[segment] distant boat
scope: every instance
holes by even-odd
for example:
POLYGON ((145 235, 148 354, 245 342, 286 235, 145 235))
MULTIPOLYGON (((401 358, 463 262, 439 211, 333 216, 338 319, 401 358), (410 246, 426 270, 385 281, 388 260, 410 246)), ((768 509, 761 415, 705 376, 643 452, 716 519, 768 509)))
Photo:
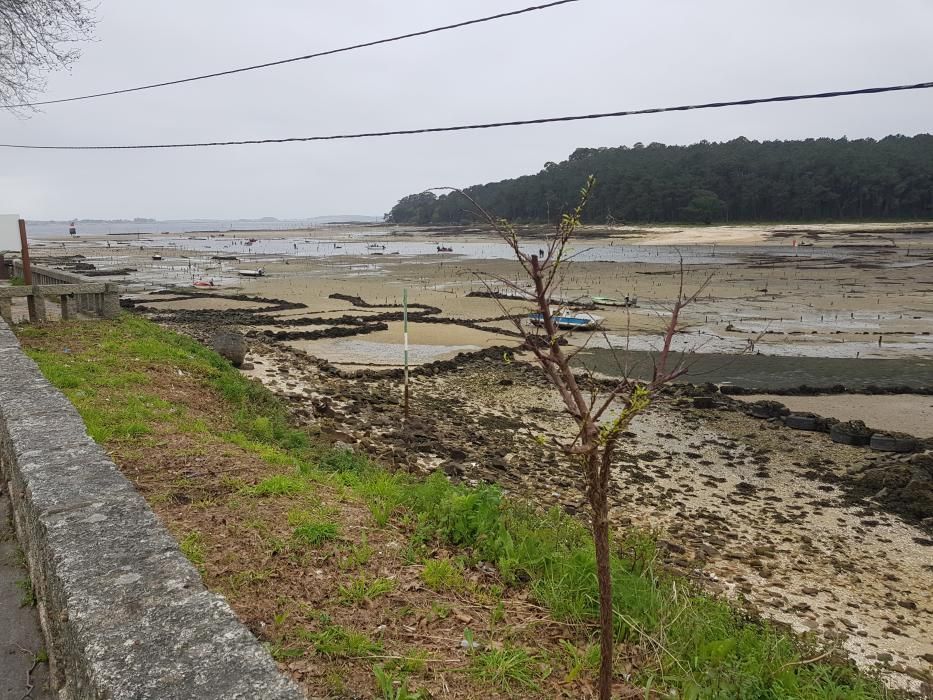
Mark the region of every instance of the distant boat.
POLYGON ((210 288, 215 286, 213 282, 206 282, 201 280, 193 283, 192 286, 198 288, 210 288))
MULTIPOLYGON (((604 318, 590 313, 564 314, 560 314, 554 315, 553 319, 558 328, 563 329, 588 329, 597 327, 604 318)), ((531 313, 528 318, 532 324, 539 327, 543 325, 543 315, 540 313, 531 313)))
POLYGON ((437 248, 437 252, 441 253, 446 252, 453 252, 453 248, 451 247, 446 247, 438 244, 437 248))
POLYGON ((264 269, 260 268, 256 270, 237 270, 238 274, 243 277, 264 277, 264 269))
POLYGON ((601 296, 592 296, 591 298, 593 302, 599 305, 606 306, 631 307, 637 306, 637 297, 631 297, 627 296, 622 300, 601 296))
POLYGON ((813 242, 807 241, 801 241, 798 245, 802 247, 811 247, 814 245, 813 242))
POLYGON ((367 248, 372 249, 384 249, 387 247, 383 244, 373 243, 367 245, 367 248))
POLYGON ((157 255, 152 255, 152 260, 156 261, 160 261, 163 260, 163 256, 156 254, 157 255))

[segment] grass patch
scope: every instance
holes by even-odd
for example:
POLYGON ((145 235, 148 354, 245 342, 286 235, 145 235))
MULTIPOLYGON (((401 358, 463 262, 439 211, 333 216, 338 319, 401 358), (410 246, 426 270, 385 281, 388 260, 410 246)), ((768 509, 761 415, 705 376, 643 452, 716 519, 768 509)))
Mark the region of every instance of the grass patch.
POLYGON ((509 693, 518 688, 534 688, 551 673, 549 667, 523 649, 517 648, 504 648, 500 650, 493 649, 477 653, 473 656, 470 667, 471 673, 479 679, 494 685, 509 693))
POLYGON ((324 521, 307 522, 297 527, 293 530, 293 539, 303 544, 311 546, 318 546, 328 541, 336 539, 339 533, 338 527, 336 523, 324 521))
POLYGON ((369 579, 364 575, 358 577, 346 585, 342 584, 338 586, 339 596, 342 603, 346 605, 358 605, 362 603, 371 601, 376 598, 391 592, 395 586, 395 582, 387 578, 379 578, 369 579))
POLYGON ((560 661, 567 670, 564 681, 568 683, 572 683, 583 675, 595 675, 598 671, 600 663, 600 649, 598 644, 589 644, 582 650, 566 639, 561 639, 560 661))
MULTIPOLYGON (((367 504, 376 525, 399 524, 410 536, 402 551, 415 563, 437 544, 463 555, 465 564, 488 562, 497 568, 505 585, 524 588, 558 620, 581 625, 572 632, 584 636, 598 616, 598 597, 592 539, 582 523, 558 510, 540 512, 490 486, 471 487, 451 484, 441 472, 422 480, 385 470, 365 457, 345 450, 326 450, 312 444, 307 433, 289 426, 285 406, 260 384, 246 379, 226 361, 192 340, 126 314, 115 322, 68 323, 18 329, 24 344, 50 380, 72 399, 96 439, 110 444, 141 438, 162 429, 216 436, 217 440, 252 452, 280 473, 251 486, 232 481, 228 485, 238 498, 302 495, 323 483, 367 504), (220 418, 211 416, 213 431, 190 417, 199 411, 158 399, 154 391, 160 371, 175 377, 179 371, 191 376, 219 400, 220 418)), ((615 634, 641 660, 629 681, 678 697, 729 699, 864 700, 889 696, 878 682, 829 657, 808 663, 821 654, 772 624, 746 618, 727 603, 704 595, 656 566, 653 536, 635 532, 613 542, 615 634)), ((541 659, 518 647, 477 651, 470 657, 471 673, 510 692, 541 680, 548 672, 541 659)), ((381 652, 381 644, 357 632, 329 624, 320 631, 301 633, 321 653, 332 657, 365 658, 381 652)), ((335 515, 313 512, 289 523, 294 541, 315 546, 339 536, 335 515)), ((457 591, 466 586, 465 567, 459 560, 431 559, 425 563, 421 580, 435 591, 457 591)), ((585 648, 562 656, 559 665, 574 679, 593 670, 592 650, 585 648)), ((346 585, 348 602, 366 600, 374 580, 360 579, 346 585)), ((204 560, 203 542, 191 532, 181 542, 191 561, 204 560)), ((263 580, 252 572, 229 582, 235 588, 263 580)), ((354 560, 363 564, 373 553, 364 546, 354 560)), ((276 541, 274 554, 290 544, 276 541)))
POLYGON ((365 658, 382 652, 382 645, 378 642, 373 640, 364 634, 336 625, 330 625, 319 632, 304 631, 301 635, 313 644, 317 652, 329 657, 352 658, 365 658))
POLYGON ((378 696, 381 700, 421 700, 426 697, 420 692, 409 690, 407 678, 403 675, 397 677, 392 671, 386 669, 384 666, 377 665, 373 667, 373 672, 375 677, 378 696))
POLYGON ((365 534, 362 534, 360 543, 354 543, 348 546, 341 554, 339 561, 340 568, 347 570, 357 568, 364 565, 369 562, 374 552, 373 548, 369 543, 365 534))
POLYGON ((244 492, 250 495, 262 497, 275 496, 290 496, 298 494, 308 490, 309 485, 305 480, 297 476, 289 475, 276 475, 261 481, 252 487, 247 487, 244 492))
POLYGON ((435 559, 426 562, 421 573, 421 577, 426 586, 435 591, 456 591, 463 590, 466 586, 466 581, 463 574, 463 568, 456 562, 446 559, 435 559))
POLYGON ((197 567, 201 571, 203 571, 205 558, 203 539, 200 533, 194 531, 189 533, 179 541, 179 546, 181 551, 189 561, 197 567))

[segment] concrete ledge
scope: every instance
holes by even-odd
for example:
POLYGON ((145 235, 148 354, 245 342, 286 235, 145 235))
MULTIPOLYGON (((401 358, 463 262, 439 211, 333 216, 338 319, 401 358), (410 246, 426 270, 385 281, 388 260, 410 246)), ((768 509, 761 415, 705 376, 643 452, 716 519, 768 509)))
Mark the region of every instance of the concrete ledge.
POLYGON ((87 433, 83 422, 70 402, 44 379, 35 364, 23 354, 14 335, 0 319, 0 469, 9 486, 17 531, 26 554, 40 606, 40 617, 49 646, 52 680, 64 699, 245 699, 298 700, 304 697, 297 686, 279 672, 270 656, 238 620, 222 597, 205 590, 200 577, 139 494, 87 433))
POLYGON ((53 296, 87 294, 118 293, 118 286, 113 283, 83 283, 48 285, 14 286, 0 288, 0 298, 9 298, 24 297, 36 294, 44 296, 53 296))
MULTIPOLYGON (((30 266, 33 276, 37 276, 43 278, 43 284, 53 284, 57 283, 70 284, 92 283, 96 280, 78 274, 39 265, 33 263, 30 266)), ((23 272, 23 265, 21 259, 16 258, 12 260, 14 275, 22 276, 23 272)))

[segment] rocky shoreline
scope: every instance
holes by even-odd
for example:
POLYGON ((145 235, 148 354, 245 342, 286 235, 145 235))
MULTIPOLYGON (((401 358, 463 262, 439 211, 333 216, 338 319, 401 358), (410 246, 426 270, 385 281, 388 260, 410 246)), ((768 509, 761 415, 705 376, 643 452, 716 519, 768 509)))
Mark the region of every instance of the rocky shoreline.
MULTIPOLYGON (((626 448, 619 453, 611 496, 614 524, 658 531, 666 563, 705 588, 728 595, 751 610, 838 645, 863 666, 877 668, 892 685, 917 691, 933 685, 933 599, 925 594, 933 577, 930 555, 933 544, 933 442, 914 438, 912 453, 879 452, 866 445, 834 443, 829 431, 841 423, 819 416, 794 414, 782 404, 743 403, 735 386, 674 385, 626 437, 626 448)), ((568 420, 539 369, 523 361, 517 341, 413 368, 411 416, 403 419, 399 370, 343 369, 288 344, 290 331, 261 331, 256 326, 301 326, 303 319, 270 316, 283 300, 244 296, 240 299, 260 306, 253 310, 171 310, 136 301, 134 310, 209 343, 219 331, 239 330, 246 335, 251 351, 243 370, 286 398, 293 418, 325 441, 362 451, 397 469, 423 473, 440 469, 455 481, 496 483, 523 498, 585 517, 579 471, 548 443, 568 436, 568 420)), ((357 335, 379 320, 343 314, 334 318, 304 317, 308 326, 329 326, 313 331, 357 335)), ((413 312, 446 324, 478 324, 476 320, 445 319, 428 306, 413 312)), ((356 298, 353 305, 382 313, 381 307, 356 298)), ((206 295, 180 294, 186 300, 206 295)))

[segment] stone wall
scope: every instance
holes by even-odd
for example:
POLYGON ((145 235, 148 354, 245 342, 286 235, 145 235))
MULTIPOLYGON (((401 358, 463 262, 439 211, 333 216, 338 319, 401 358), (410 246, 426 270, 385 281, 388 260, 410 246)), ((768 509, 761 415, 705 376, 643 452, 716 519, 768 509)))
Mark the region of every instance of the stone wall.
POLYGON ((278 671, 271 657, 235 616, 223 598, 205 590, 199 575, 145 502, 98 445, 87 436, 85 425, 70 402, 45 380, 34 363, 21 350, 14 335, 0 319, 0 471, 9 484, 17 532, 29 564, 48 647, 52 679, 62 698, 70 700, 123 699, 241 699, 298 700, 304 696, 295 685, 278 671))

